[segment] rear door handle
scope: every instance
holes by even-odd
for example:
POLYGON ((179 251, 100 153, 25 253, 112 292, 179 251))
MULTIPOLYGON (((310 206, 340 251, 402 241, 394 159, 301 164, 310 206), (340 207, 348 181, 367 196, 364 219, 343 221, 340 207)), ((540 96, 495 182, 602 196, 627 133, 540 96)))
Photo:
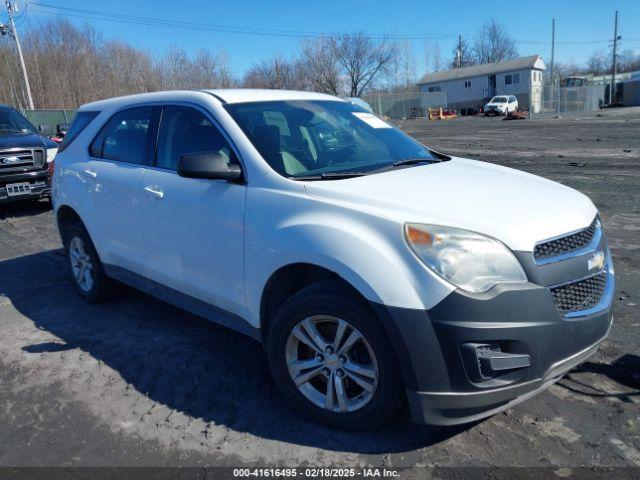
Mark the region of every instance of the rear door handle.
POLYGON ((158 187, 148 186, 144 188, 145 192, 150 196, 151 196, 158 199, 162 199, 164 194, 163 191, 158 189, 158 187))
POLYGON ((84 172, 87 176, 95 179, 96 177, 97 179, 97 173, 95 170, 91 169, 85 169, 84 172))

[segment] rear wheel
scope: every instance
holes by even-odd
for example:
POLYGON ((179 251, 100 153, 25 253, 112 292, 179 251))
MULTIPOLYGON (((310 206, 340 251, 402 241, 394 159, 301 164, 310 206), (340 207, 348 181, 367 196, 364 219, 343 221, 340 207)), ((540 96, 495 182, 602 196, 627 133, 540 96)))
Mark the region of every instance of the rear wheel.
POLYGON ((368 309, 333 282, 326 282, 305 289, 292 297, 277 311, 269 331, 267 347, 271 371, 281 392, 294 407, 315 419, 336 427, 350 429, 367 429, 385 421, 396 411, 402 399, 402 385, 395 355, 383 329, 368 309))
POLYGON ((84 226, 78 222, 73 222, 67 226, 64 230, 65 247, 68 259, 68 263, 73 283, 77 290, 84 299, 91 302, 99 302, 105 298, 109 290, 111 283, 109 279, 104 273, 103 267, 92 242, 84 226))

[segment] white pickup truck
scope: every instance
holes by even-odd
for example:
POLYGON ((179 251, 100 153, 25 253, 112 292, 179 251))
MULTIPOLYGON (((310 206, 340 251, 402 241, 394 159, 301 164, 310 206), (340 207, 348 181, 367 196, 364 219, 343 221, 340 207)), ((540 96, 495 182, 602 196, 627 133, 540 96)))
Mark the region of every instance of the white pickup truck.
POLYGON ((262 341, 275 383, 293 406, 318 420, 341 428, 364 429, 387 420, 406 399, 415 422, 450 425, 477 420, 516 404, 551 385, 566 372, 593 354, 611 327, 614 272, 598 213, 590 199, 568 187, 516 170, 435 152, 362 108, 331 96, 305 92, 254 90, 206 90, 144 94, 101 101, 82 106, 54 164, 53 202, 74 286, 88 302, 104 299, 113 278, 262 341))

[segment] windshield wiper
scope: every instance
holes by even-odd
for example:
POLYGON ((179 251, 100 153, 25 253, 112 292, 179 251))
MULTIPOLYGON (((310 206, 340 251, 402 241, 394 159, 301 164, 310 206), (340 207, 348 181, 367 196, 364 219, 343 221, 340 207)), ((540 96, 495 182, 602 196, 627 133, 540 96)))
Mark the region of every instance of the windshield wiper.
POLYGON ((288 178, 295 180, 309 181, 312 180, 325 180, 344 179, 358 177, 366 175, 368 173, 355 171, 353 172, 327 172, 315 175, 297 176, 291 176, 288 178))
POLYGON ((0 132, 4 132, 21 133, 28 133, 29 131, 25 129, 6 128, 0 128, 0 132))
POLYGON ((414 165, 422 163, 439 163, 440 160, 432 158, 427 158, 418 157, 414 158, 408 158, 396 161, 390 164, 388 164, 380 168, 372 170, 367 172, 367 174, 374 174, 386 172, 394 169, 394 168, 407 166, 414 165))
POLYGON ((414 157, 416 158, 408 158, 396 161, 380 168, 364 172, 360 171, 327 172, 315 175, 295 176, 288 177, 295 180, 309 181, 316 180, 344 179, 363 176, 388 171, 397 167, 408 166, 423 163, 439 163, 441 160, 434 158, 414 157))
POLYGON ((410 165, 421 163, 434 163, 438 161, 436 160, 431 158, 427 158, 417 157, 415 158, 408 158, 400 160, 393 162, 392 166, 394 167, 410 165))

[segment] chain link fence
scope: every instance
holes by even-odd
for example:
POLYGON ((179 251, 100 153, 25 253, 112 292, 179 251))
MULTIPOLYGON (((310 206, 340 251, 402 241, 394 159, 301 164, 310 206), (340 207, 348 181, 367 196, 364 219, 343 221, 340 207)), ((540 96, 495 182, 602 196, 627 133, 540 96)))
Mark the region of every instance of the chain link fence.
POLYGON ((34 110, 23 110, 22 112, 29 121, 45 135, 54 135, 57 130, 57 126, 61 124, 68 124, 72 122, 75 115, 75 110, 55 109, 38 109, 34 110))
POLYGON ((387 93, 379 92, 374 94, 365 95, 363 99, 371 106, 375 114, 383 118, 400 119, 428 117, 428 108, 447 107, 446 92, 417 92, 387 93))
POLYGON ((592 85, 565 87, 555 84, 545 84, 542 94, 543 97, 541 110, 537 112, 531 110, 531 118, 542 118, 546 116, 555 116, 561 114, 566 114, 577 115, 588 114, 601 108, 605 101, 605 85, 592 85))

